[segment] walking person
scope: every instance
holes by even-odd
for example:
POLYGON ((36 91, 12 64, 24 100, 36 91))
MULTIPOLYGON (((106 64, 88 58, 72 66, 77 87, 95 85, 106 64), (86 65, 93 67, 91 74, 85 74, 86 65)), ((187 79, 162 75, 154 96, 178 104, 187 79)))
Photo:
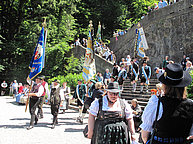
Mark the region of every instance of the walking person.
POLYGON ((136 90, 136 87, 137 83, 136 82, 138 79, 139 71, 139 67, 137 63, 135 63, 132 59, 131 61, 131 66, 130 64, 131 74, 131 83, 133 86, 133 92, 137 91, 136 90))
POLYGON ((13 95, 13 82, 11 82, 9 86, 9 90, 10 88, 9 92, 9 96, 13 95))
POLYGON ((38 111, 37 114, 38 118, 41 118, 39 119, 43 118, 43 112, 42 107, 44 103, 45 99, 45 97, 46 93, 49 98, 49 93, 48 84, 45 80, 44 82, 45 76, 40 76, 41 83, 44 88, 44 90, 43 94, 40 98, 40 103, 38 107, 38 111))
POLYGON ((149 82, 151 75, 151 67, 147 65, 147 61, 145 61, 144 60, 143 65, 141 69, 141 73, 140 76, 141 84, 140 93, 143 93, 143 87, 145 84, 146 88, 146 94, 148 92, 148 88, 149 82))
POLYGON ((53 120, 52 124, 51 129, 54 129, 56 124, 58 124, 58 117, 59 107, 61 103, 61 97, 64 97, 64 93, 62 89, 60 87, 60 82, 59 80, 55 80, 54 79, 53 84, 51 88, 50 97, 48 97, 48 101, 50 102, 51 108, 51 113, 53 116, 53 120))
POLYGON ((163 63, 162 66, 163 70, 165 70, 167 65, 169 64, 169 60, 167 59, 170 57, 166 56, 165 59, 164 61, 163 59, 163 63))
POLYGON ((77 84, 76 89, 73 95, 73 99, 77 99, 77 105, 79 108, 79 117, 77 117, 77 122, 81 123, 81 124, 83 123, 82 116, 83 107, 85 99, 85 96, 87 92, 87 89, 85 84, 82 84, 82 80, 80 80, 82 79, 78 80, 78 86, 77 84))
POLYGON ((40 102, 40 98, 43 94, 44 92, 44 88, 41 83, 40 77, 37 77, 35 80, 34 84, 33 82, 32 90, 29 94, 30 98, 29 103, 29 110, 31 115, 30 126, 26 128, 28 129, 26 130, 29 130, 33 128, 35 124, 36 126, 38 121, 38 117, 35 113, 37 107, 39 106, 40 102))
POLYGON ((183 70, 182 66, 179 64, 168 64, 164 73, 159 77, 159 81, 162 83, 163 89, 165 95, 161 95, 163 96, 158 98, 158 97, 154 95, 154 98, 151 98, 144 110, 142 117, 142 123, 140 126, 142 129, 142 138, 144 143, 149 143, 150 140, 148 138, 151 132, 153 134, 152 139, 152 144, 182 144, 187 142, 187 138, 190 134, 189 138, 193 138, 193 101, 186 98, 185 91, 185 87, 191 84, 192 79, 189 73, 183 70))
POLYGON ((121 91, 117 82, 112 82, 114 83, 109 83, 107 90, 107 95, 106 95, 99 99, 96 99, 91 105, 89 109, 88 128, 88 138, 92 139, 90 144, 101 144, 105 143, 113 144, 118 143, 129 144, 130 142, 128 132, 128 126, 131 134, 131 139, 132 141, 136 140, 134 125, 131 107, 130 106, 127 102, 119 98, 119 92, 121 91))
POLYGON ((17 96, 18 92, 18 84, 16 80, 14 80, 14 82, 12 86, 13 86, 13 99, 15 96, 16 94, 17 96))
POLYGON ((1 83, 1 96, 5 95, 7 86, 8 86, 6 82, 7 81, 3 81, 3 83, 1 83))
POLYGON ((120 88, 121 90, 122 88, 122 86, 124 81, 127 77, 127 73, 124 67, 124 65, 121 65, 120 70, 118 76, 118 81, 120 88))
POLYGON ((67 87, 67 82, 64 82, 63 85, 62 90, 64 94, 62 98, 61 96, 61 101, 60 110, 62 110, 61 114, 64 114, 66 109, 67 111, 68 109, 69 101, 70 87, 67 87))

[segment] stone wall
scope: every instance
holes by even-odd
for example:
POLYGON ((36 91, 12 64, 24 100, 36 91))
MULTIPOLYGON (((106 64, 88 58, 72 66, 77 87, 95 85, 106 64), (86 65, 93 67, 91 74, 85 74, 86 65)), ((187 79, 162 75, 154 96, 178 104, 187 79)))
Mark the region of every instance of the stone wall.
MULTIPOLYGON (((110 72, 112 72, 113 64, 111 62, 107 61, 103 58, 101 57, 96 54, 95 57, 96 71, 101 73, 104 74, 105 70, 108 69, 109 69, 110 72)), ((80 59, 81 57, 85 57, 86 48, 81 46, 77 46, 71 50, 73 51, 75 57, 80 59)))
MULTIPOLYGON (((163 60, 166 55, 168 55, 170 60, 174 60, 175 62, 179 62, 183 59, 183 54, 189 55, 193 61, 193 8, 192 3, 193 5, 193 0, 184 0, 174 4, 152 12, 141 20, 140 23, 144 30, 149 48, 146 52, 146 55, 150 57, 150 61, 149 64, 153 67, 161 65, 163 60)), ((127 34, 118 37, 118 39, 116 42, 115 38, 111 38, 110 49, 113 50, 116 55, 118 60, 119 60, 129 54, 132 57, 134 54, 134 47, 136 34, 135 34, 137 26, 136 25, 128 30, 127 34)))

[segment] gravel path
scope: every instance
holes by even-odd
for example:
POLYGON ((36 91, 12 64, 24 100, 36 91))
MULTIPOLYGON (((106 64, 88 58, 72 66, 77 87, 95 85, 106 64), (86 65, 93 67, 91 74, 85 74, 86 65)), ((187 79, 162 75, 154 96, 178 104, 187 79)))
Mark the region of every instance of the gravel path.
POLYGON ((84 138, 82 131, 87 123, 87 119, 84 120, 84 125, 79 125, 81 124, 76 123, 76 117, 78 116, 78 112, 77 112, 73 110, 67 110, 65 114, 59 114, 59 124, 54 128, 56 129, 51 129, 52 116, 50 111, 50 106, 46 105, 43 106, 44 115, 44 119, 39 119, 38 123, 34 128, 30 130, 26 130, 26 128, 29 124, 30 120, 29 108, 27 112, 25 112, 25 105, 18 105, 12 97, 6 96, 0 96, 0 144, 89 144, 91 140, 84 138))

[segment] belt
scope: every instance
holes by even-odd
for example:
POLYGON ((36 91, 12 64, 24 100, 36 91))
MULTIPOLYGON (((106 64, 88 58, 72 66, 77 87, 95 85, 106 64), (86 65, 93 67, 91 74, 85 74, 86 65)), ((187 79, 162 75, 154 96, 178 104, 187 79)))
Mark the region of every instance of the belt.
POLYGON ((154 140, 159 142, 166 143, 183 143, 185 139, 182 137, 172 137, 166 138, 162 137, 154 136, 154 140))

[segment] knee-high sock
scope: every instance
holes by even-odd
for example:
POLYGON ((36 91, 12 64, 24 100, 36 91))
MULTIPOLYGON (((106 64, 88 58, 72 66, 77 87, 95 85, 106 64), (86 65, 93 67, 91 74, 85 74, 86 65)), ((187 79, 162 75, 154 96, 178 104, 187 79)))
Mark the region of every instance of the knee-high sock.
POLYGON ((141 85, 140 90, 142 93, 143 89, 143 85, 141 85))
POLYGON ((148 90, 148 85, 146 85, 146 90, 148 90))
POLYGON ((136 91, 136 83, 133 83, 133 90, 136 91))
POLYGON ((82 115, 82 108, 79 108, 79 117, 83 116, 82 115))
POLYGON ((82 120, 83 120, 86 114, 87 113, 82 113, 82 120))

